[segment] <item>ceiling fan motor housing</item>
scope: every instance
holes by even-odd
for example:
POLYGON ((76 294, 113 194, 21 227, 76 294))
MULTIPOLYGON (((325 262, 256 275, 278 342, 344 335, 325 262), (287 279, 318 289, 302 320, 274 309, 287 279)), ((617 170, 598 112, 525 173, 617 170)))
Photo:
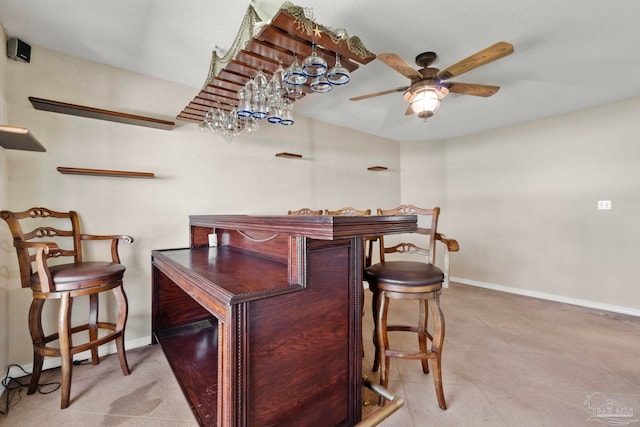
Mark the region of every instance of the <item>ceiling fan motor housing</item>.
POLYGON ((427 89, 431 89, 435 90, 438 94, 440 99, 445 97, 448 93, 446 86, 440 85, 438 79, 425 79, 414 82, 403 94, 403 98, 405 101, 410 103, 413 102, 415 95, 423 90, 427 89))
POLYGON ((428 52, 424 52, 416 56, 415 61, 416 64, 420 67, 425 68, 432 64, 437 58, 437 54, 434 52, 430 51, 428 52))

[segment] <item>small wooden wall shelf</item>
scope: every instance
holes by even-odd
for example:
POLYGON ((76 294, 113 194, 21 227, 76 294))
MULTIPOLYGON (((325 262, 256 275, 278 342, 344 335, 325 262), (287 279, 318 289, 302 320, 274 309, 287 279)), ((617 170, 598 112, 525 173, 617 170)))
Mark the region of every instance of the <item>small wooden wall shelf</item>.
POLYGON ((45 99, 33 97, 28 97, 35 109, 54 112, 71 115, 122 123, 142 126, 166 130, 172 130, 175 126, 175 122, 154 118, 113 111, 84 106, 45 99))
POLYGON ((383 166, 371 166, 367 168, 369 169, 367 170, 372 171, 384 171, 388 170, 388 168, 383 166))
POLYGON ((286 158, 295 159, 299 159, 303 157, 302 155, 294 153, 282 152, 280 153, 275 154, 276 157, 286 158))
POLYGON ((56 167, 58 171, 63 174, 87 175, 100 176, 118 177, 133 178, 154 178, 154 173, 148 172, 121 171, 115 170, 90 169, 82 168, 60 167, 56 167))
POLYGON ((0 125, 0 146, 9 149, 30 151, 45 152, 46 148, 38 141, 28 129, 20 127, 12 126, 0 125))

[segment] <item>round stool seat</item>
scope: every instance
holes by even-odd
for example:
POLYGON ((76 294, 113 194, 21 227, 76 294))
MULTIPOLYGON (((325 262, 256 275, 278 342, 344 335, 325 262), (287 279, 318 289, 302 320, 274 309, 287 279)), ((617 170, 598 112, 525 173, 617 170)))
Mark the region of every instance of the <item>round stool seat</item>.
POLYGON ((430 263, 413 261, 384 261, 365 269, 364 277, 373 293, 372 301, 374 320, 374 345, 376 349, 374 364, 372 369, 374 373, 380 366, 380 382, 384 387, 388 387, 390 362, 390 358, 413 359, 420 360, 424 374, 429 374, 429 359, 432 363, 434 383, 439 406, 443 410, 447 408, 442 383, 441 354, 444 338, 444 318, 440 307, 439 296, 444 278, 444 274, 442 270, 430 263), (401 299, 418 300, 420 309, 420 313, 417 325, 387 325, 387 315, 390 299, 401 299), (388 332, 401 331, 417 333, 419 350, 410 352, 391 349, 389 345, 388 332), (433 318, 433 334, 427 330, 429 312, 433 318))
MULTIPOLYGON (((75 263, 56 265, 49 268, 53 282, 57 291, 67 291, 87 288, 109 282, 113 282, 122 280, 126 267, 124 265, 110 262, 83 262, 81 263, 75 263)), ((41 291, 41 285, 39 275, 36 273, 31 276, 31 286, 34 291, 41 291)))
POLYGON ((386 261, 373 265, 365 270, 365 278, 368 282, 372 291, 377 289, 398 292, 407 292, 414 293, 433 292, 441 289, 444 278, 444 274, 442 270, 432 264, 422 262, 408 261, 386 261))

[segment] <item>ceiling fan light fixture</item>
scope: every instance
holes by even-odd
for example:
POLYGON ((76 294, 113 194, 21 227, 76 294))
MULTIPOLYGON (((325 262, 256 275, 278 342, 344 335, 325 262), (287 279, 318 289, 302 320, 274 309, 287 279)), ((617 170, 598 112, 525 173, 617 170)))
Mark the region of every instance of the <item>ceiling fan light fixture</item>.
POLYGON ((448 93, 448 89, 444 86, 440 87, 426 86, 413 91, 407 99, 411 106, 412 110, 416 116, 425 120, 433 116, 440 109, 441 101, 448 93))

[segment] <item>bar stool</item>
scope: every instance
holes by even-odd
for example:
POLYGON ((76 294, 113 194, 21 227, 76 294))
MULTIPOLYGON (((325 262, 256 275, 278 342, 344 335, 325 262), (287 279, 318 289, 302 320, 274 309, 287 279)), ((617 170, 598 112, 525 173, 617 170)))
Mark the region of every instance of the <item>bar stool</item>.
MULTIPOLYGON (((362 210, 356 209, 352 207, 345 207, 335 210, 325 209, 324 214, 332 216, 367 216, 371 215, 371 209, 366 209, 362 210)), ((373 243, 377 240, 377 236, 365 236, 363 238, 364 266, 367 267, 371 265, 371 258, 373 250, 373 243)))
POLYGON ((322 209, 318 210, 314 210, 307 208, 302 208, 298 210, 289 210, 287 214, 290 215, 322 215, 323 212, 322 209))
POLYGON ((98 346, 114 341, 123 375, 130 375, 124 344, 124 336, 128 310, 127 299, 123 286, 124 265, 120 264, 118 245, 120 240, 126 243, 133 243, 133 237, 126 235, 93 235, 81 233, 78 216, 75 211, 59 212, 40 207, 35 207, 21 212, 0 211, 0 218, 6 221, 12 234, 17 254, 22 287, 31 288, 33 297, 29 312, 28 322, 33 345, 33 371, 27 394, 34 394, 37 388, 45 357, 59 357, 61 361, 61 410, 69 407, 73 361, 73 355, 90 350, 93 366, 99 363, 98 346), (86 241, 97 241, 110 242, 112 261, 84 261, 81 243, 86 241), (45 302, 55 299, 59 300, 57 332, 47 335, 42 314, 45 302), (73 303, 76 297, 89 296, 89 318, 87 322, 76 326, 71 325, 73 303), (114 295, 117 308, 117 319, 114 312, 112 321, 99 320, 99 294, 109 292, 114 295), (86 339, 72 338, 78 333, 88 331, 86 339), (53 260, 52 265, 47 264, 49 260, 53 260), (57 345, 48 343, 57 341, 57 345))
POLYGON ((435 237, 440 209, 436 207, 432 209, 424 209, 409 205, 403 205, 389 210, 378 209, 378 215, 418 215, 418 234, 429 236, 428 250, 413 243, 401 243, 387 248, 384 243, 384 236, 379 236, 380 262, 365 270, 365 278, 373 294, 372 307, 374 318, 374 343, 376 350, 373 372, 380 368, 380 385, 388 388, 390 362, 391 358, 421 360, 423 372, 428 375, 430 361, 439 408, 446 410, 446 404, 442 383, 441 358, 445 332, 444 318, 440 305, 439 297, 445 274, 433 264, 435 257, 435 237), (400 299, 417 300, 419 304, 419 317, 417 325, 387 325, 387 318, 390 299, 400 299), (388 332, 394 331, 415 332, 418 336, 418 351, 402 351, 389 348, 388 332), (385 254, 396 253, 426 255, 425 262, 410 260, 385 260, 385 254), (433 334, 427 330, 429 313, 433 316, 433 334), (430 227, 426 227, 420 223, 423 217, 431 217, 430 227))

